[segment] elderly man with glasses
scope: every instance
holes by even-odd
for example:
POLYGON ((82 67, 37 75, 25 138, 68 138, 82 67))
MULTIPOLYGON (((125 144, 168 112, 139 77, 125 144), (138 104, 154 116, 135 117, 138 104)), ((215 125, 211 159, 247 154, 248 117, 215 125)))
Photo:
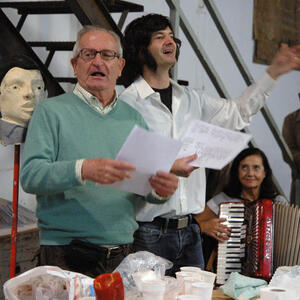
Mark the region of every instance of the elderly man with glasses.
POLYGON ((140 114, 124 102, 119 101, 115 88, 117 79, 121 74, 125 62, 122 56, 122 50, 118 36, 114 33, 95 26, 85 26, 78 34, 71 61, 78 82, 75 87, 74 91, 45 101, 38 106, 31 120, 25 145, 24 159, 21 174, 21 180, 24 190, 37 195, 37 214, 39 227, 41 231, 39 261, 40 265, 56 265, 66 269, 94 276, 106 272, 112 272, 130 251, 134 232, 138 226, 135 220, 135 207, 138 201, 146 201, 159 204, 167 200, 177 188, 177 177, 171 173, 159 172, 149 180, 154 191, 145 197, 109 188, 109 184, 129 178, 131 171, 135 171, 135 166, 126 162, 113 160, 135 124, 147 128, 140 114))

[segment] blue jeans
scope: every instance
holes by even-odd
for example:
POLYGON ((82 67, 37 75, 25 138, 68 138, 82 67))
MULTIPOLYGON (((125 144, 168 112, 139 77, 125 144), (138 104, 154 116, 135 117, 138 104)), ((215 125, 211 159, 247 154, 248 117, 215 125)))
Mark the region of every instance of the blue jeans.
POLYGON ((195 266, 204 269, 204 262, 200 229, 197 223, 192 223, 191 225, 181 229, 168 229, 166 230, 150 223, 139 223, 139 229, 134 234, 133 251, 148 251, 154 254, 170 260, 173 264, 173 268, 166 270, 166 275, 170 276, 174 276, 181 266, 195 266))

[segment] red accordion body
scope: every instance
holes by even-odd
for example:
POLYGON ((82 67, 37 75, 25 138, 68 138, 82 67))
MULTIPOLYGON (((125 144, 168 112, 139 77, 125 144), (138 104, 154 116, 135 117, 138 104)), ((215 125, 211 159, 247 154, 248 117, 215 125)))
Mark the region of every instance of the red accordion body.
POLYGON ((261 199, 245 205, 245 218, 244 222, 246 225, 245 256, 242 260, 242 273, 245 275, 270 280, 273 272, 272 268, 273 264, 273 201, 269 199, 261 199))

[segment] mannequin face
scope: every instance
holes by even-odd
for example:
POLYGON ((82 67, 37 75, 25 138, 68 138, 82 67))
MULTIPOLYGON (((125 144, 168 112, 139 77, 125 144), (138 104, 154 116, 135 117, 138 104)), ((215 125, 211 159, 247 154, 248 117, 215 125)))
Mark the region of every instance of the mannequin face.
POLYGON ((2 120, 19 125, 26 128, 36 106, 41 100, 45 98, 46 94, 44 90, 44 83, 41 74, 39 70, 28 70, 16 67, 14 67, 7 72, 1 83, 0 92, 0 109, 2 116, 2 120))

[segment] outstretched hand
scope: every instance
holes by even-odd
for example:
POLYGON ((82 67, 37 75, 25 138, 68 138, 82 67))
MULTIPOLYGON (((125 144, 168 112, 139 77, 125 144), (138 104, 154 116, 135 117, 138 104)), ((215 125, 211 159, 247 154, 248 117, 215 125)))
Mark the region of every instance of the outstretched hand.
POLYGON ((300 69, 300 45, 290 47, 286 44, 281 44, 280 48, 274 57, 270 66, 267 70, 267 71, 273 79, 277 79, 280 75, 284 74, 292 70, 300 69))
POLYGON ((171 170, 172 173, 178 176, 185 177, 189 177, 189 176, 194 170, 198 168, 198 167, 191 166, 189 163, 197 158, 197 154, 195 154, 175 160, 171 170))
POLYGON ((224 242, 229 239, 231 233, 231 229, 225 225, 221 224, 226 221, 226 218, 213 218, 208 220, 201 222, 201 232, 211 236, 221 242, 224 242))
POLYGON ((149 180, 150 183, 156 194, 160 196, 165 198, 169 197, 174 194, 177 188, 178 184, 178 179, 176 175, 170 173, 159 171, 158 171, 155 176, 152 176, 149 180))
POLYGON ((101 184, 111 184, 115 182, 123 180, 131 177, 130 171, 134 171, 136 169, 135 166, 127 162, 119 161, 114 160, 105 158, 96 158, 92 159, 83 161, 82 170, 82 178, 83 180, 87 179, 101 184))

